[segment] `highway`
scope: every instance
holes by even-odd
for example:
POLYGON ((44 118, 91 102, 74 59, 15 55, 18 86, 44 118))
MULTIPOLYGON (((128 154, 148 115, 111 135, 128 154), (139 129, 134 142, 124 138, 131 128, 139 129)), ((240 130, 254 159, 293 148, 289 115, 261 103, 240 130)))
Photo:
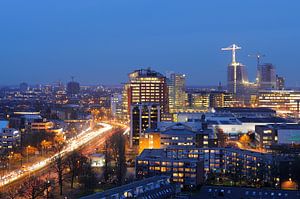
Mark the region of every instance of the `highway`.
POLYGON ((93 130, 89 128, 79 134, 74 138, 68 140, 66 146, 59 152, 50 157, 45 159, 42 161, 34 163, 26 168, 22 168, 18 170, 13 171, 1 177, 0 182, 0 187, 2 187, 11 183, 26 176, 47 166, 54 162, 57 157, 66 155, 67 154, 77 149, 86 144, 95 138, 112 129, 112 126, 108 124, 104 123, 100 123, 98 124, 104 127, 102 128, 97 130, 93 130))

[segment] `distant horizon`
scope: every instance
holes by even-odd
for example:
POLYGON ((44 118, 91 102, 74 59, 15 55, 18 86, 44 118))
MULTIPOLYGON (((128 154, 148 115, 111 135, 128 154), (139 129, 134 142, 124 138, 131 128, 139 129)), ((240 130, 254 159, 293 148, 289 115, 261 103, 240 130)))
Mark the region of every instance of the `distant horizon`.
MULTIPOLYGON (((41 85, 43 86, 48 85, 53 85, 56 83, 47 83, 41 84, 37 83, 35 84, 31 84, 27 82, 21 82, 18 84, 4 85, 0 85, 0 89, 3 88, 7 87, 12 88, 17 88, 19 87, 21 83, 26 83, 30 86, 28 87, 35 87, 41 85)), ((121 87, 119 88, 123 87, 124 84, 90 84, 86 84, 76 81, 77 82, 80 84, 80 87, 89 86, 97 86, 112 87, 116 87, 114 88, 121 87)), ((187 84, 186 87, 189 88, 198 88, 209 89, 216 88, 220 85, 191 85, 187 84)), ((286 86, 285 90, 296 89, 300 89, 300 86, 286 86)), ((222 84, 222 87, 225 91, 227 87, 227 86, 222 84)), ((66 85, 69 82, 62 82, 65 87, 66 85)), ((273 90, 277 90, 275 89, 270 89, 273 90)))

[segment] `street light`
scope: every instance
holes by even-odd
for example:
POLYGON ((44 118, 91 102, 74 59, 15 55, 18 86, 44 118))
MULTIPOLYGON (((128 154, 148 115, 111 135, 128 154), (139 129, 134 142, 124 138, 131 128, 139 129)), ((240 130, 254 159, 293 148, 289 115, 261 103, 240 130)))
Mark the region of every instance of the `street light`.
POLYGON ((15 152, 10 152, 10 155, 8 157, 8 171, 10 171, 10 160, 13 156, 13 153, 15 152))
POLYGON ((27 164, 29 162, 28 149, 28 148, 32 147, 29 145, 26 147, 27 155, 27 164))

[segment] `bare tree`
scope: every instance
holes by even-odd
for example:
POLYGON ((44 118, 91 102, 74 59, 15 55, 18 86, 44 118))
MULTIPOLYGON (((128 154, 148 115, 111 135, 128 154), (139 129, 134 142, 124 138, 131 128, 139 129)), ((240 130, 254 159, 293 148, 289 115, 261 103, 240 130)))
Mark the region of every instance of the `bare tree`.
POLYGON ((106 140, 104 144, 104 151, 105 161, 103 171, 103 177, 105 182, 108 182, 109 178, 110 174, 111 176, 112 170, 110 166, 111 162, 111 158, 110 145, 108 140, 106 140))
POLYGON ((96 176, 93 170, 92 169, 91 164, 88 162, 84 162, 82 166, 83 169, 80 176, 79 177, 79 182, 84 185, 85 191, 89 191, 91 189, 95 188, 97 179, 96 180, 96 176))
POLYGON ((30 199, 36 199, 38 197, 43 195, 45 187, 44 184, 45 183, 44 181, 40 179, 35 177, 31 177, 23 184, 21 188, 22 196, 22 197, 30 199))
POLYGON ((54 167, 58 177, 58 181, 59 185, 60 195, 64 194, 63 193, 63 175, 65 167, 65 164, 61 156, 59 155, 58 155, 55 160, 54 165, 54 167))
POLYGON ((73 152, 66 160, 67 165, 70 171, 71 185, 72 190, 74 187, 74 181, 76 176, 78 176, 83 168, 83 164, 87 162, 87 158, 81 154, 77 152, 73 152))
POLYGON ((116 176, 117 182, 119 185, 124 183, 126 174, 126 165, 125 146, 125 141, 124 137, 122 133, 116 133, 118 134, 114 134, 110 139, 111 147, 113 152, 113 156, 116 162, 116 176))
POLYGON ((0 198, 10 199, 14 199, 18 197, 16 196, 19 196, 19 192, 15 189, 15 187, 11 189, 9 189, 9 190, 5 192, 0 195, 0 198))

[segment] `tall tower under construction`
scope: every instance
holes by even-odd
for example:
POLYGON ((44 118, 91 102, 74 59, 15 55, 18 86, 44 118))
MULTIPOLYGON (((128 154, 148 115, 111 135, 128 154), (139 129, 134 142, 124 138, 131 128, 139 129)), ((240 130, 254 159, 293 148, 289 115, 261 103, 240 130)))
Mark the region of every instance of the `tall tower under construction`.
POLYGON ((222 50, 228 50, 232 51, 232 62, 228 65, 227 80, 227 87, 229 91, 230 92, 234 94, 240 94, 244 93, 246 84, 248 83, 248 78, 246 70, 245 65, 242 64, 236 61, 236 50, 238 50, 242 48, 236 45, 237 44, 232 44, 232 45, 226 48, 222 48, 222 50))

